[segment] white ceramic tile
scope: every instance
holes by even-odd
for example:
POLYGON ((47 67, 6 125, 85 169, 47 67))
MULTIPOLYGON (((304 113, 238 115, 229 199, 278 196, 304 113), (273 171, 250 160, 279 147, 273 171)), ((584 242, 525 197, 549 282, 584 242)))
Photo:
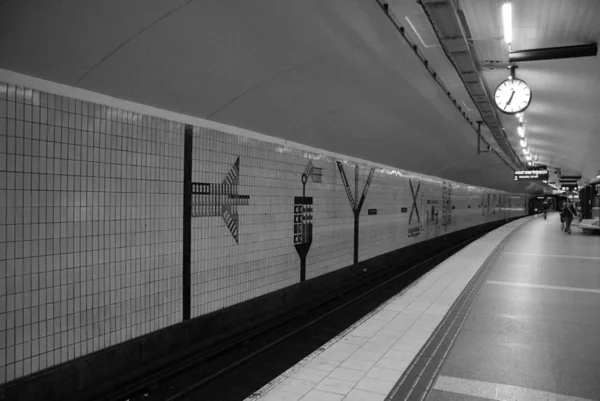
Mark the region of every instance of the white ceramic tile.
POLYGON ((355 383, 338 379, 330 378, 329 377, 322 380, 314 389, 337 394, 346 395, 354 387, 355 383))
POLYGON ((374 366, 376 367, 395 370, 402 372, 410 365, 410 361, 388 358, 381 358, 374 366))
POLYGON ((393 349, 389 351, 382 357, 386 358, 399 360, 408 362, 412 361, 417 354, 418 352, 413 351, 401 350, 395 350, 393 349))
POLYGON ((359 349, 360 346, 356 344, 352 344, 337 342, 336 342, 328 348, 327 349, 327 353, 332 353, 338 355, 345 355, 346 357, 350 355, 354 352, 359 349))
POLYGON ((332 371, 327 377, 330 378, 342 380, 357 383, 361 378, 365 376, 366 370, 361 370, 351 369, 339 367, 332 371))
POLYGON ((354 330, 340 340, 340 342, 345 343, 355 344, 360 346, 361 345, 368 341, 370 337, 366 336, 360 336, 356 335, 356 330, 354 330))
POLYGON ((394 382, 395 384, 399 380, 402 375, 402 372, 392 369, 388 369, 376 366, 371 369, 366 373, 365 377, 394 382))
POLYGON ((368 351, 376 353, 384 353, 387 351, 394 345, 393 340, 380 341, 374 340, 370 340, 361 346, 362 351, 363 350, 368 351))
POLYGON ((396 317, 398 315, 394 311, 386 310, 387 309, 383 309, 378 311, 378 312, 371 316, 372 319, 381 320, 387 322, 388 322, 396 317))
POLYGON ((340 367, 348 369, 351 369, 363 371, 367 371, 376 363, 373 361, 367 361, 353 358, 349 358, 343 362, 340 366, 340 367))
POLYGON ((339 365, 339 363, 331 361, 330 359, 326 359, 320 358, 322 359, 315 359, 311 361, 307 364, 307 367, 309 367, 313 369, 320 370, 328 372, 330 372, 337 368, 339 365))
POLYGON ((377 352, 369 351, 364 349, 360 349, 353 353, 351 357, 356 359, 375 362, 379 360, 384 354, 381 352, 377 352))
POLYGON ((353 389, 344 399, 344 401, 385 401, 386 395, 375 392, 367 391, 359 389, 353 389))
POLYGON ((302 395, 306 394, 315 386, 315 382, 311 381, 292 378, 291 377, 284 380, 276 385, 276 391, 284 391, 290 393, 302 395))
POLYGON ((344 395, 317 390, 312 390, 300 399, 303 401, 340 401, 344 399, 344 395))
POLYGON ((277 389, 272 391, 260 397, 260 401, 297 401, 301 399, 302 395, 291 393, 277 389))
POLYGON ((303 367, 292 373, 290 377, 297 379, 314 382, 316 383, 320 381, 327 376, 328 372, 326 371, 308 368, 309 367, 303 367))
POLYGON ((365 377, 358 382, 355 388, 358 389, 378 393, 386 395, 390 392, 393 387, 395 383, 394 382, 365 377))

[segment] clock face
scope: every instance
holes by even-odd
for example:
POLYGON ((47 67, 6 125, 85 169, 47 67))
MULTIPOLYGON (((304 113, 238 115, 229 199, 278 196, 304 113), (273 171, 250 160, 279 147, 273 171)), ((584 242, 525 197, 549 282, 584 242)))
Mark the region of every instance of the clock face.
POLYGON ((519 79, 504 80, 497 88, 494 96, 497 107, 503 112, 507 114, 514 114, 522 112, 529 106, 532 96, 531 90, 525 82, 519 79))

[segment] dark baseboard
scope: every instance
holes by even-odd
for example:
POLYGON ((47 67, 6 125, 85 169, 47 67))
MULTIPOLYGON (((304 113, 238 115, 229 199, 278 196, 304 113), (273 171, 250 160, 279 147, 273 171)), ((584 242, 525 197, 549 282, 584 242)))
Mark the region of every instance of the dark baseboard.
POLYGON ((390 252, 327 274, 194 319, 189 320, 96 352, 13 381, 0 387, 0 400, 18 400, 22 401, 45 400, 83 400, 95 398, 111 389, 123 385, 194 352, 205 350, 234 336, 321 298, 346 283, 394 266, 401 269, 403 265, 409 267, 413 262, 423 259, 475 235, 489 231, 515 219, 511 218, 461 230, 390 252))

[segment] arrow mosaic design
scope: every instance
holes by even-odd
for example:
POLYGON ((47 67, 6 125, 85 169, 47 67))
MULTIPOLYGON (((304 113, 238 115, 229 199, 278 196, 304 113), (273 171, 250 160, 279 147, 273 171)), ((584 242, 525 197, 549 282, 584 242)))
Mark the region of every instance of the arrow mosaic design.
POLYGON ((240 168, 240 158, 238 157, 231 169, 224 179, 222 183, 192 183, 192 217, 215 217, 220 216, 224 221, 235 241, 238 243, 238 229, 239 223, 238 206, 245 206, 249 204, 250 195, 240 195, 238 192, 240 168))

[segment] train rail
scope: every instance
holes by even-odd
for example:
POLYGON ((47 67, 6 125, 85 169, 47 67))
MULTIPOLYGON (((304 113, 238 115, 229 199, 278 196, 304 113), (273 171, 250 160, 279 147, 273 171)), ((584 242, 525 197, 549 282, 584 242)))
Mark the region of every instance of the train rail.
POLYGON ((339 290, 309 305, 305 305, 288 314, 220 344, 206 351, 195 353, 167 367, 159 369, 143 378, 95 399, 95 401, 120 400, 124 401, 189 400, 234 401, 246 398, 299 361, 313 352, 390 298, 397 294, 454 253, 486 234, 489 230, 451 245, 430 257, 416 255, 408 263, 404 261, 401 266, 396 265, 363 279, 358 279, 345 285, 339 290))

